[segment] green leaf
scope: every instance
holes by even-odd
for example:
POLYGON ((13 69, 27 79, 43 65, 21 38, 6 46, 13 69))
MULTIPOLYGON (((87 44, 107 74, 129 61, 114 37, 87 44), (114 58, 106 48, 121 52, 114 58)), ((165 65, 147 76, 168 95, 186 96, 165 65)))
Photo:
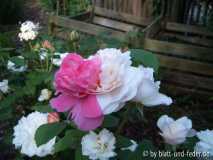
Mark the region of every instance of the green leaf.
POLYGON ((10 56, 9 53, 0 53, 0 57, 9 57, 10 56))
POLYGON ((138 156, 143 157, 143 154, 140 154, 144 151, 149 151, 154 150, 154 147, 152 141, 148 140, 144 140, 140 143, 139 144, 136 149, 135 151, 137 155, 140 155, 138 156))
POLYGON ((98 43, 95 37, 88 37, 84 39, 83 42, 85 45, 97 45, 98 43))
POLYGON ((16 97, 14 96, 10 96, 8 97, 1 102, 1 108, 6 108, 7 107, 15 101, 16 97))
POLYGON ((46 105, 48 106, 36 106, 32 107, 33 110, 43 113, 48 113, 53 111, 52 107, 49 106, 51 105, 46 105))
POLYGON ((17 66, 25 66, 26 65, 26 61, 24 59, 20 58, 17 56, 13 57, 12 56, 9 60, 15 64, 17 66))
POLYGON ((159 65, 159 62, 156 56, 152 53, 151 52, 140 49, 130 49, 131 54, 131 58, 132 57, 138 60, 144 64, 146 66, 154 69, 155 73, 157 73, 159 65))
POLYGON ((36 78, 30 78, 32 79, 28 80, 25 81, 26 85, 37 85, 42 83, 43 81, 43 76, 39 74, 34 77, 36 78))
POLYGON ((23 57, 27 59, 40 59, 39 56, 39 54, 37 53, 27 53, 23 54, 23 57))
POLYGON ((23 90, 19 89, 16 89, 12 94, 11 96, 13 96, 17 98, 21 97, 24 93, 23 90))
POLYGON ((182 143, 184 147, 185 148, 190 151, 193 152, 194 151, 194 147, 198 141, 198 140, 192 137, 193 138, 187 138, 187 140, 183 143, 182 143))
POLYGON ((8 51, 15 50, 15 48, 2 48, 1 50, 0 48, 0 52, 3 51, 8 51))
POLYGON ((111 35, 112 32, 110 31, 104 31, 100 33, 97 35, 100 37, 106 36, 104 35, 111 35))
POLYGON ((77 160, 89 160, 89 156, 84 156, 82 153, 82 148, 81 144, 78 144, 77 149, 76 147, 75 158, 77 160))
POLYGON ((84 136, 85 134, 86 136, 86 132, 80 130, 74 129, 69 129, 71 130, 67 130, 65 134, 66 135, 72 134, 73 135, 76 137, 80 137, 80 138, 84 136))
POLYGON ((0 113, 0 120, 6 120, 12 118, 12 114, 10 113, 0 113))
POLYGON ((4 136, 4 140, 3 143, 9 146, 13 146, 12 141, 14 138, 12 134, 9 134, 4 136))
POLYGON ((143 117, 143 104, 141 103, 136 103, 137 108, 143 117))
POLYGON ((35 135, 34 139, 35 138, 36 143, 37 147, 38 147, 46 143, 53 138, 59 134, 68 124, 66 123, 59 122, 55 122, 53 123, 49 123, 41 125, 36 131, 35 135))
POLYGON ((114 145, 118 148, 126 148, 134 144, 128 139, 120 135, 118 135, 118 137, 116 139, 117 143, 114 145))
POLYGON ((48 40, 50 42, 54 41, 53 40, 53 38, 45 36, 40 36, 44 42, 45 41, 48 40))
POLYGON ((23 90, 26 95, 34 94, 36 89, 36 86, 32 85, 28 85, 30 86, 25 86, 24 85, 23 90))
POLYGON ((112 115, 106 115, 104 118, 104 127, 116 127, 117 126, 119 122, 119 118, 116 117, 112 115))
POLYGON ((54 146, 54 152, 58 152, 66 149, 71 146, 76 142, 76 138, 75 135, 69 134, 59 140, 54 146))
POLYGON ((51 76, 50 76, 44 80, 44 84, 48 83, 50 80, 51 82, 55 81, 55 76, 53 75, 51 76))
POLYGON ((114 46, 117 46, 121 44, 121 42, 117 39, 111 38, 113 39, 107 39, 103 41, 103 43, 114 46))
POLYGON ((135 38, 138 32, 139 31, 135 31, 131 30, 127 32, 129 36, 133 39, 135 38))
MULTIPOLYGON (((127 160, 125 159, 129 156, 127 155, 132 155, 133 154, 131 150, 122 150, 117 152, 118 156, 121 160, 127 160)), ((132 158, 132 160, 133 160, 133 159, 132 158)))
POLYGON ((148 122, 146 118, 139 113, 136 113, 137 117, 141 119, 143 121, 148 124, 148 122))

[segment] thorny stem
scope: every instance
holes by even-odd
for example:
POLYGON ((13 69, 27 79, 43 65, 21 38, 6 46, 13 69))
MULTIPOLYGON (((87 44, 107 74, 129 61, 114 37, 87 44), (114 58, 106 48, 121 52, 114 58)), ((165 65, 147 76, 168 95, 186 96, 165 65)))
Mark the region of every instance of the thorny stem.
POLYGON ((121 130, 126 122, 128 118, 128 117, 130 114, 134 106, 134 103, 130 102, 129 101, 128 108, 128 109, 126 114, 124 118, 117 131, 115 135, 115 138, 118 136, 121 130))

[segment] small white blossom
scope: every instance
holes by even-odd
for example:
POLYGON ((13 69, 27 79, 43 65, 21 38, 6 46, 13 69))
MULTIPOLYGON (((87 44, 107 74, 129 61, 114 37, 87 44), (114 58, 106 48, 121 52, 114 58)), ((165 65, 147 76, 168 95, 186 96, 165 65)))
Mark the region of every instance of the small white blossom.
POLYGON ((10 89, 8 86, 8 81, 9 80, 5 79, 1 82, 0 83, 0 91, 4 93, 7 93, 10 89))
MULTIPOLYGON (((7 68, 7 69, 12 71, 13 72, 23 72, 27 70, 28 65, 26 64, 25 66, 21 66, 20 68, 16 68, 14 63, 10 61, 8 61, 7 68)), ((19 58, 24 59, 24 57, 20 56, 18 56, 19 58)), ((25 62, 27 63, 27 61, 25 62)))
POLYGON ((82 151, 83 155, 89 156, 89 158, 94 160, 97 159, 103 160, 107 160, 111 157, 117 156, 116 155, 116 153, 112 151, 116 148, 115 147, 114 144, 116 143, 115 140, 115 138, 112 133, 105 129, 103 129, 98 135, 94 132, 92 131, 91 130, 89 134, 85 135, 82 139, 81 146, 82 144, 82 151))
POLYGON ((36 26, 33 22, 29 21, 26 21, 26 22, 22 24, 20 29, 21 31, 18 36, 19 36, 21 41, 24 40, 26 41, 36 39, 34 38, 38 35, 39 23, 36 24, 36 26))
POLYGON ((133 152, 134 152, 138 145, 134 140, 129 140, 134 144, 129 147, 125 148, 121 148, 121 150, 128 150, 128 149, 132 151, 133 152))
POLYGON ((38 101, 42 101, 50 99, 51 95, 52 95, 52 91, 50 91, 47 89, 43 89, 41 92, 41 94, 39 98, 38 97, 38 101))
POLYGON ((42 113, 37 112, 33 112, 26 117, 22 117, 14 128, 14 135, 13 144, 14 144, 16 149, 21 147, 21 153, 24 154, 25 154, 31 157, 35 155, 40 156, 38 157, 43 157, 49 154, 53 154, 54 152, 54 146, 56 137, 55 137, 49 141, 49 142, 38 147, 37 146, 34 139, 35 133, 38 127, 42 125, 47 123, 47 115, 42 113))

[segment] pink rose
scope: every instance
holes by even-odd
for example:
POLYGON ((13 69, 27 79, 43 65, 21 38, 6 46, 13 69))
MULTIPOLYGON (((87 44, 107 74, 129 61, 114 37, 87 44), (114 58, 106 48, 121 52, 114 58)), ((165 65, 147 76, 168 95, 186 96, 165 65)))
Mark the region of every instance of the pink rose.
POLYGON ((82 57, 74 53, 70 53, 64 59, 61 65, 60 69, 55 75, 55 81, 53 84, 57 90, 56 94, 61 93, 58 97, 51 100, 50 103, 52 107, 56 109, 60 112, 68 111, 72 107, 70 114, 72 113, 72 118, 80 130, 92 130, 100 126, 104 118, 102 110, 100 106, 94 93, 100 82, 99 76, 101 63, 99 58, 94 58, 90 60, 85 61, 82 57))

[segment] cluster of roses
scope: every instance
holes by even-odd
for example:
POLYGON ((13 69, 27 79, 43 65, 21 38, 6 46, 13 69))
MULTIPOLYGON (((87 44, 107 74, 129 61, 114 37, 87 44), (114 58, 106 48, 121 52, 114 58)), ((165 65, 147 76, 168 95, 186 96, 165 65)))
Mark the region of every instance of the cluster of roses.
MULTIPOLYGON (((80 130, 87 131, 91 131, 87 135, 83 137, 81 142, 83 155, 87 155, 91 159, 97 159, 106 160, 116 155, 114 151, 115 147, 116 139, 112 133, 104 128, 98 135, 92 131, 101 125, 104 119, 104 116, 120 110, 127 101, 139 103, 149 107, 162 104, 169 105, 172 103, 172 99, 163 94, 159 93, 160 81, 155 82, 153 77, 154 69, 141 66, 133 68, 129 50, 123 53, 119 50, 106 48, 108 49, 100 50, 93 56, 91 56, 87 59, 84 59, 79 55, 75 53, 67 53, 62 56, 60 61, 56 61, 60 67, 59 71, 55 75, 55 81, 53 84, 57 90, 55 94, 57 97, 50 100, 51 107, 59 112, 71 111, 67 118, 71 118, 80 130)), ((30 114, 26 117, 22 117, 18 125, 14 127, 14 137, 13 142, 16 148, 22 147, 21 153, 31 156, 37 155, 41 157, 54 153, 55 137, 45 144, 37 148, 34 138, 37 128, 43 124, 59 121, 59 115, 55 112, 48 115, 36 112, 30 114)), ((164 115, 158 120, 157 125, 162 132, 160 134, 166 142, 174 146, 181 144, 186 140, 186 137, 191 137, 195 135, 196 131, 192 129, 192 122, 187 117, 183 117, 175 121, 166 115, 164 115)), ((199 152, 209 151, 213 156, 213 143, 208 139, 213 139, 213 131, 208 130, 196 134, 201 141, 197 143, 194 149, 199 152)), ((34 27, 29 28, 31 23, 27 22, 22 25, 23 34, 18 35, 27 41, 34 38, 34 34, 37 34, 37 30, 33 31, 34 27), (24 30, 29 32, 24 32, 24 30)), ((44 90, 38 101, 48 100, 52 94, 48 90, 44 90)), ((43 46, 50 49, 50 43, 46 41, 43 46)), ((134 141, 134 145, 130 148, 133 152, 137 146, 134 141)))

